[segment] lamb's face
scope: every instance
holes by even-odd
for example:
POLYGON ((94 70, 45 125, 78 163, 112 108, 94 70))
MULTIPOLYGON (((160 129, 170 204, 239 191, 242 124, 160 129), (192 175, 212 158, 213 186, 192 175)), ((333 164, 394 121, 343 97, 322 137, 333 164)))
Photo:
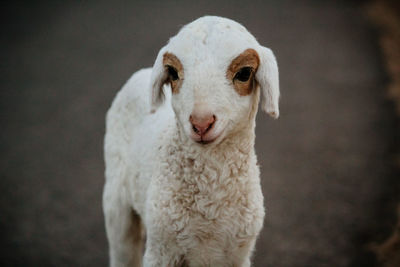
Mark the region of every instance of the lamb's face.
POLYGON ((218 142, 228 135, 247 126, 252 119, 251 114, 254 105, 258 104, 257 100, 254 96, 257 89, 257 82, 254 77, 260 62, 257 52, 253 49, 247 49, 230 60, 225 60, 225 65, 215 61, 214 54, 199 60, 180 60, 177 56, 170 52, 166 52, 163 57, 163 63, 167 76, 167 82, 170 86, 172 91, 172 105, 178 120, 179 125, 186 135, 196 142, 202 144, 206 144, 214 142, 218 142))
POLYGON ((225 138, 249 125, 254 119, 258 104, 259 88, 261 88, 263 100, 263 109, 273 117, 278 117, 278 102, 279 94, 277 65, 272 52, 267 48, 260 46, 253 36, 241 25, 231 20, 217 17, 203 17, 185 26, 160 52, 154 65, 151 84, 153 92, 152 97, 153 108, 160 104, 163 94, 162 87, 166 84, 171 87, 172 95, 172 106, 175 112, 179 126, 184 133, 195 142, 201 144, 218 143, 225 138))

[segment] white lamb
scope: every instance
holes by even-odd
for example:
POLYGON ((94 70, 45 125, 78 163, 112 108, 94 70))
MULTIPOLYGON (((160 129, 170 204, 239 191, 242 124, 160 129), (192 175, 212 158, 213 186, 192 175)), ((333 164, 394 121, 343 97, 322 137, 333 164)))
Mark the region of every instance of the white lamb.
POLYGON ((143 266, 250 266, 250 259, 258 235, 263 225, 264 212, 263 197, 260 185, 259 169, 254 149, 255 135, 255 120, 261 90, 262 108, 274 118, 278 117, 279 84, 277 63, 271 50, 261 46, 243 26, 226 18, 207 16, 198 19, 182 28, 159 52, 153 68, 140 70, 132 76, 116 97, 108 113, 105 141, 106 182, 104 187, 103 202, 111 266, 141 266, 144 248, 143 266))

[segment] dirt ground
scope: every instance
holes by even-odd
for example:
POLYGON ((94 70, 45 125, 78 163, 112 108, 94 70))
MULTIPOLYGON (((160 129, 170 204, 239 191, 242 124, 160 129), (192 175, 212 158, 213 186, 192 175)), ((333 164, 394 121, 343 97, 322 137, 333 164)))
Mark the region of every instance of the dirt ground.
POLYGON ((275 121, 260 112, 257 119, 256 150, 261 168, 263 189, 267 210, 265 225, 254 256, 254 266, 290 267, 317 266, 377 266, 375 256, 368 248, 387 239, 396 224, 396 205, 400 202, 399 159, 399 124, 393 103, 388 99, 385 89, 389 80, 381 54, 376 30, 365 17, 364 2, 360 1, 206 1, 137 1, 42 2, 36 5, 29 2, 1 2, 0 113, 0 247, 0 266, 108 266, 108 257, 101 203, 104 167, 102 149, 105 113, 117 91, 135 70, 152 65, 158 51, 181 26, 205 14, 229 17, 245 25, 258 39, 260 43, 271 48, 276 54, 280 70, 281 98, 281 118, 275 121))

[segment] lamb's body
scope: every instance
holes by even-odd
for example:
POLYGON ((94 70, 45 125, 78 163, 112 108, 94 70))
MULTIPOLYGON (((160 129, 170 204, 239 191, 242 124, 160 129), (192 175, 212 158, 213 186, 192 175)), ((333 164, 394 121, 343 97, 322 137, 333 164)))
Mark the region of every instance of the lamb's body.
POLYGON ((261 89, 264 101, 262 108, 274 117, 278 116, 278 100, 279 94, 276 63, 271 51, 258 45, 254 38, 238 23, 218 17, 204 17, 188 25, 161 50, 153 68, 141 70, 134 74, 118 94, 108 112, 105 142, 106 180, 103 197, 103 202, 112 266, 140 266, 144 242, 144 231, 147 237, 143 266, 250 266, 250 258, 257 237, 262 227, 264 215, 263 198, 254 146, 255 136, 255 121, 261 89), (242 41, 235 47, 228 39, 222 46, 218 40, 220 33, 228 35, 232 33, 242 41), (201 42, 195 56, 184 51, 191 44, 201 42), (217 49, 234 48, 229 53, 221 54, 217 49), (164 103, 160 105, 163 86, 166 95, 164 103), (232 76, 244 70, 252 72, 239 76, 232 76), (203 36, 210 36, 214 41, 208 42, 203 36), (246 49, 254 47, 260 50, 246 49))
MULTIPOLYGON (((201 150, 182 142, 176 127, 175 116, 171 107, 169 94, 164 105, 154 113, 149 113, 150 107, 148 91, 143 89, 149 82, 151 70, 145 69, 134 74, 117 96, 107 116, 107 134, 105 139, 106 171, 107 182, 113 190, 108 194, 104 194, 105 209, 112 209, 117 217, 125 213, 127 227, 132 219, 130 207, 143 219, 145 225, 154 226, 147 231, 159 231, 160 239, 171 236, 169 243, 159 247, 161 240, 154 240, 157 255, 162 250, 174 251, 173 255, 168 254, 162 263, 158 262, 153 266, 164 266, 168 262, 179 262, 182 258, 194 266, 242 266, 240 260, 246 258, 253 248, 255 240, 262 226, 264 214, 263 199, 260 186, 259 173, 254 152, 254 125, 250 125, 249 131, 236 135, 204 155, 201 150)), ((111 217, 109 224, 122 222, 111 217)))

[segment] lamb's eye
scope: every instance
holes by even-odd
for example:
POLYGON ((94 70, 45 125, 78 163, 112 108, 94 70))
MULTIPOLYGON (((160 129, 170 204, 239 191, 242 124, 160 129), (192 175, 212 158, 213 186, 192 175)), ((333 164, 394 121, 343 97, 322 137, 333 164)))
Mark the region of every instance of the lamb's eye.
POLYGON ((234 78, 234 80, 236 79, 242 82, 244 82, 248 81, 250 77, 252 72, 252 68, 250 67, 243 67, 243 68, 239 70, 236 74, 234 78))
POLYGON ((174 67, 168 65, 167 68, 169 77, 170 77, 172 81, 175 81, 179 79, 179 77, 177 71, 174 67))

